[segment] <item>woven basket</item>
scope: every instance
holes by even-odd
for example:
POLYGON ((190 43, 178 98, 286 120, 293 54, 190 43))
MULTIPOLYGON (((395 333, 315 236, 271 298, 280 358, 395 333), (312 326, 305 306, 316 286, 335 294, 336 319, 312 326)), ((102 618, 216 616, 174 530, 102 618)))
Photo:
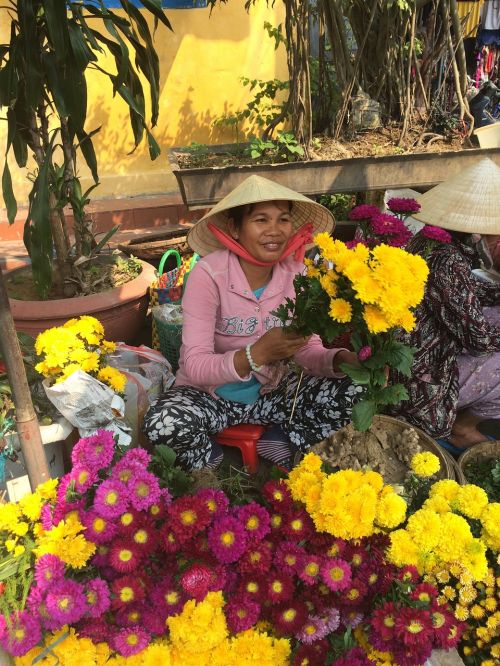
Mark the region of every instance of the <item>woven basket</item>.
POLYGON ((471 462, 481 459, 489 460, 500 456, 500 440, 493 440, 479 443, 465 450, 458 459, 458 470, 461 478, 460 483, 468 483, 464 471, 466 465, 471 462))
MULTIPOLYGON (((376 415, 373 420, 373 427, 375 430, 382 430, 390 432, 399 432, 404 429, 411 428, 417 433, 419 440, 419 445, 423 451, 429 451, 437 456, 440 462, 440 469, 436 476, 440 479, 450 479, 455 480, 455 466, 450 457, 435 441, 434 439, 418 428, 403 421, 390 416, 382 415, 376 415)), ((325 443, 323 442, 312 447, 312 451, 319 453, 321 456, 321 450, 324 449, 325 443)), ((334 432, 333 437, 336 437, 334 432)))
POLYGON ((177 371, 179 363, 180 348, 182 343, 182 324, 166 323, 158 318, 154 317, 154 323, 160 351, 170 363, 172 367, 172 371, 175 375, 177 371))
POLYGON ((181 229, 169 230, 154 233, 135 237, 125 242, 118 245, 119 249, 128 255, 132 255, 140 259, 147 261, 151 261, 160 260, 165 251, 169 249, 175 249, 182 255, 192 252, 187 244, 186 237, 187 231, 181 229))

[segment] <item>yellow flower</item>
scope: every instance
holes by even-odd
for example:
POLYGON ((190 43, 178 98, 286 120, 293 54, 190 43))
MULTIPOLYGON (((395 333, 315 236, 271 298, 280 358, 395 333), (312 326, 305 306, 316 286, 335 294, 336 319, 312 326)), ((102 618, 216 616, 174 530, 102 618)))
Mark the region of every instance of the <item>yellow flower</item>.
POLYGON ((457 604, 454 610, 454 614, 456 618, 460 621, 464 621, 468 619, 469 615, 469 611, 466 607, 459 604, 457 604))
POLYGON ((407 506, 405 501, 402 497, 395 493, 390 493, 380 498, 377 508, 376 521, 379 526, 386 528, 393 528, 402 523, 406 515, 407 506))
POLYGON ((447 501, 454 500, 458 493, 460 489, 459 485, 456 481, 448 479, 444 479, 436 482, 432 485, 429 491, 429 496, 433 497, 437 495, 444 497, 447 501))
POLYGON ((117 393, 123 393, 127 380, 126 376, 118 370, 110 366, 106 366, 98 371, 97 377, 99 380, 108 385, 117 393))
POLYGON ((483 618, 485 614, 485 610, 479 605, 478 604, 474 604, 470 609, 470 615, 475 619, 479 619, 483 618))
POLYGON ((385 315, 380 308, 374 305, 366 305, 364 309, 364 319, 370 333, 382 333, 388 331, 391 327, 391 326, 385 315))
POLYGON ((96 549, 95 544, 86 540, 80 532, 85 529, 76 516, 69 514, 66 518, 58 523, 58 525, 47 531, 39 537, 37 544, 34 550, 35 554, 39 557, 45 554, 52 554, 56 555, 69 566, 73 568, 79 568, 83 567, 94 553, 96 549))
POLYGON ((31 493, 26 495, 19 501, 19 505, 23 513, 29 520, 33 522, 38 520, 40 516, 43 503, 42 497, 36 493, 31 493))
POLYGON ((485 491, 481 488, 472 484, 461 486, 453 502, 452 507, 457 509, 462 514, 470 518, 479 519, 483 511, 486 507, 488 503, 488 497, 485 491))
POLYGON ((326 274, 322 275, 319 279, 321 285, 324 291, 333 299, 337 294, 337 287, 332 270, 326 274))
POLYGON ((427 477, 434 475, 440 470, 440 462, 438 457, 433 453, 426 451, 414 455, 411 461, 411 468, 418 476, 427 477))
POLYGON ((342 323, 347 323, 351 321, 352 315, 352 308, 349 302, 344 299, 339 298, 330 300, 329 316, 335 321, 342 323))

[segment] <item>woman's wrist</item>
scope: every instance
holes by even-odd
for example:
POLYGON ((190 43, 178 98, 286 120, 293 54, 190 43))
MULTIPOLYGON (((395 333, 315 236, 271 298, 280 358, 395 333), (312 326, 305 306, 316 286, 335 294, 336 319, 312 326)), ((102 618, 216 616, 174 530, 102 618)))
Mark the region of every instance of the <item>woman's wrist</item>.
POLYGON ((248 361, 250 367, 252 371, 257 372, 258 372, 262 369, 263 365, 258 363, 253 356, 252 351, 252 343, 251 345, 250 343, 246 345, 245 350, 246 357, 248 361))
POLYGON ((333 357, 332 366, 334 372, 342 372, 340 365, 347 363, 353 365, 359 365, 359 362, 356 353, 345 349, 339 349, 333 357))

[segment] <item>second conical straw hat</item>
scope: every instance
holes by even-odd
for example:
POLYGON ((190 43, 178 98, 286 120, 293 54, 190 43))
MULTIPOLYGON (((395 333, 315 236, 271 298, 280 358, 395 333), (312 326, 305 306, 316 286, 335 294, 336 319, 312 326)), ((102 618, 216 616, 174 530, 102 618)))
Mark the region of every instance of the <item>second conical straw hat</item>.
POLYGON ((490 158, 483 158, 465 170, 431 189, 418 198, 421 208, 413 217, 426 224, 460 232, 496 235, 500 234, 500 169, 490 158))

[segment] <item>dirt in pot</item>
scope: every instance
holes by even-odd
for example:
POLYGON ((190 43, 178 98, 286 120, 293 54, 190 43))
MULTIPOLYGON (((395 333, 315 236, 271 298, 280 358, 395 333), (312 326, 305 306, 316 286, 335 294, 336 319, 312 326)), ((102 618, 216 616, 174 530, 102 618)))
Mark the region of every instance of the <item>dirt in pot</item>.
POLYGON ((415 429, 408 425, 398 429, 388 428, 386 424, 373 423, 369 430, 365 432, 357 432, 351 424, 334 433, 311 449, 335 470, 348 468, 356 470, 369 469, 380 473, 387 483, 401 483, 404 479, 409 468, 412 457, 423 449, 419 443, 419 436, 415 429))

